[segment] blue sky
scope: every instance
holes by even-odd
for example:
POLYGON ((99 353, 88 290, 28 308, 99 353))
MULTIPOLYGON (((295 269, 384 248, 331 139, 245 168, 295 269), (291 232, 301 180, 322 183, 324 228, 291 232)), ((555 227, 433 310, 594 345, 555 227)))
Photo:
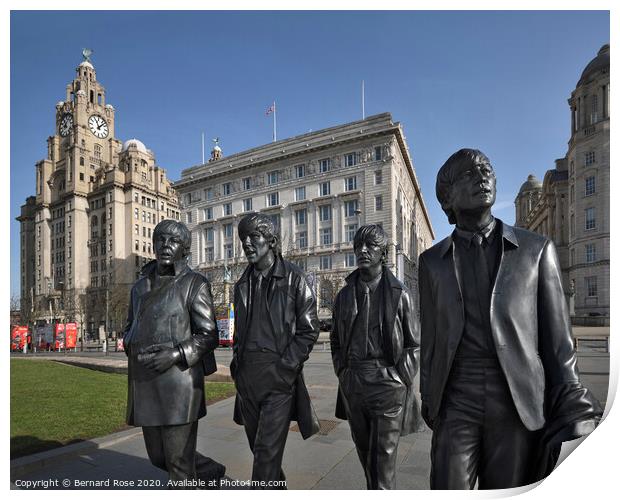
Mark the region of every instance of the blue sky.
POLYGON ((509 11, 497 12, 417 11, 395 12, 161 12, 137 11, 41 12, 31 11, 11 13, 10 56, 10 139, 11 294, 19 294, 19 224, 14 220, 27 196, 34 193, 34 164, 46 156, 46 138, 54 133, 55 103, 65 97, 65 87, 74 77, 83 46, 91 48, 98 79, 106 88, 107 99, 116 109, 116 136, 122 140, 137 137, 156 153, 157 163, 168 170, 169 178, 179 180, 181 170, 201 161, 201 131, 210 139, 217 136, 226 155, 270 142, 272 130, 264 111, 275 98, 278 109, 278 139, 361 119, 360 84, 365 79, 366 116, 387 111, 402 123, 437 238, 445 237, 451 230, 434 196, 435 173, 451 153, 462 147, 478 147, 490 157, 498 176, 497 216, 514 223, 514 197, 530 172, 541 178, 566 151, 570 130, 570 117, 567 101, 582 71, 604 43, 609 43, 609 14, 605 11, 509 11))

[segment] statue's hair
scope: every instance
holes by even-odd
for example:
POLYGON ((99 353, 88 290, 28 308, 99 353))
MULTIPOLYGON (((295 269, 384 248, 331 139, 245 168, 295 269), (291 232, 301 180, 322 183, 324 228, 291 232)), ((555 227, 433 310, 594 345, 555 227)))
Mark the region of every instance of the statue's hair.
POLYGON ((387 261, 388 239, 387 235, 381 226, 374 224, 369 224, 360 227, 357 231, 354 237, 354 249, 356 249, 365 242, 368 244, 376 245, 381 248, 383 255, 383 262, 386 263, 387 261))
POLYGON ((491 165, 490 161, 486 155, 479 150, 473 149, 463 148, 451 155, 439 170, 436 180, 436 196, 448 218, 450 224, 456 224, 456 218, 450 204, 451 190, 453 184, 461 172, 468 167, 481 164, 491 165))
POLYGON ((157 224, 153 232, 153 242, 154 246, 157 238, 164 233, 175 234, 181 238, 184 251, 184 256, 186 256, 190 253, 191 245, 191 233, 185 225, 178 221, 170 219, 165 219, 157 224))
POLYGON ((281 255, 279 228, 277 227, 272 218, 265 214, 253 212, 243 217, 240 221, 238 227, 239 238, 243 240, 244 236, 251 232, 252 230, 256 230, 262 234, 267 240, 271 241, 272 237, 276 239, 276 244, 273 249, 276 255, 281 255))

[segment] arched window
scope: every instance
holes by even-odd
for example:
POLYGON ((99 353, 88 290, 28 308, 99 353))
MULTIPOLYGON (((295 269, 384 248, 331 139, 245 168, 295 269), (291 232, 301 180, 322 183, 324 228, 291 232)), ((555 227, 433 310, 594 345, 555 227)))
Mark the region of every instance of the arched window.
POLYGON ((101 145, 97 144, 95 144, 94 149, 94 157, 97 159, 101 159, 102 148, 101 145))

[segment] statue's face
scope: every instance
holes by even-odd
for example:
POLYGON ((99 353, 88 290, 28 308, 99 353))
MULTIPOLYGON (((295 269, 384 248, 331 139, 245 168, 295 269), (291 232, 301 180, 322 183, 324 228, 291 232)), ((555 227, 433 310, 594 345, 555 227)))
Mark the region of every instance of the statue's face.
POLYGON ((473 212, 483 210, 490 207, 494 204, 496 196, 496 179, 492 166, 486 163, 479 163, 464 168, 458 173, 456 179, 452 185, 451 204, 452 209, 456 212, 473 212))
POLYGON ((154 248, 157 260, 160 265, 173 265, 175 261, 181 260, 184 256, 184 251, 182 238, 177 234, 170 232, 165 232, 158 235, 154 242, 154 248))
POLYGON ((354 248, 358 267, 360 269, 369 269, 381 264, 384 253, 381 247, 371 242, 362 241, 362 243, 354 248))
POLYGON ((273 240, 269 241, 258 229, 254 227, 250 231, 240 235, 243 249, 247 259, 250 264, 256 264, 267 258, 274 245, 273 240))

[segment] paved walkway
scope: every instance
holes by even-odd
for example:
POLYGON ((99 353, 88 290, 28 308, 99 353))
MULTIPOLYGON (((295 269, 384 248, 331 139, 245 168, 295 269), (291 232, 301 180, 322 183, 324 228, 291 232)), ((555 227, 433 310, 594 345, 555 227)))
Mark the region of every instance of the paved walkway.
MULTIPOLYGON (((336 400, 337 380, 333 373, 330 352, 318 349, 306 364, 305 375, 316 411, 322 422, 322 432, 305 441, 294 429, 289 434, 283 464, 290 489, 364 489, 365 482, 347 423, 335 419, 333 414, 336 400)), ((51 488, 64 489, 62 480, 68 480, 71 488, 81 487, 75 480, 110 481, 102 484, 102 488, 165 488, 166 474, 150 465, 140 430, 132 429, 118 434, 44 453, 37 462, 33 456, 11 462, 11 484, 19 480, 38 481, 55 481, 46 485, 51 488), (134 481, 133 485, 127 483, 114 485, 114 481, 134 481), (138 485, 137 480, 154 481, 146 484, 138 485)), ((247 480, 251 477, 252 458, 243 429, 232 421, 234 397, 208 406, 208 415, 199 422, 197 451, 227 466, 227 476, 234 479, 247 480)), ((401 489, 428 489, 430 434, 429 430, 401 438, 398 454, 397 487, 401 489)), ((603 353, 589 352, 578 357, 583 381, 602 402, 606 400, 609 366, 609 356, 603 353)), ((218 365, 228 366, 231 354, 230 350, 217 350, 218 365)), ((110 355, 104 358, 110 364, 125 359, 110 355)), ((76 356, 82 361, 97 359, 92 356, 76 356)))

